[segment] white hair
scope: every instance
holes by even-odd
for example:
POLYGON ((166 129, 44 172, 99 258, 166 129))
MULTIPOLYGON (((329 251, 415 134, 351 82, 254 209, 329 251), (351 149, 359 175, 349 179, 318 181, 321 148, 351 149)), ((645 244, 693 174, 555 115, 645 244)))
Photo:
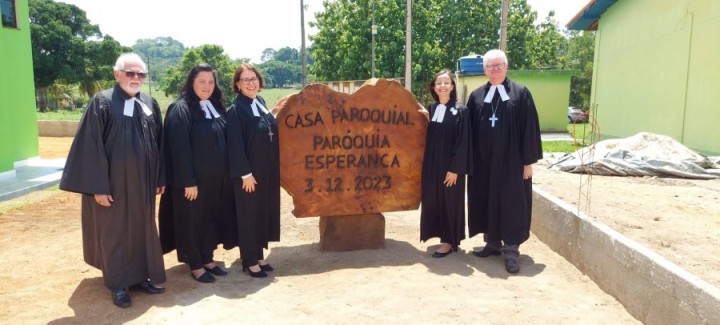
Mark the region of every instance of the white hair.
POLYGON ((508 65, 508 60, 506 55, 502 50, 496 49, 492 49, 485 53, 483 57, 483 62, 484 66, 487 66, 487 62, 491 59, 498 59, 496 58, 502 59, 503 63, 505 63, 505 65, 508 65))
POLYGON ((121 71, 125 69, 125 65, 129 62, 140 64, 142 67, 143 71, 147 71, 147 66, 139 55, 135 53, 122 53, 118 58, 113 69, 116 71, 121 71))

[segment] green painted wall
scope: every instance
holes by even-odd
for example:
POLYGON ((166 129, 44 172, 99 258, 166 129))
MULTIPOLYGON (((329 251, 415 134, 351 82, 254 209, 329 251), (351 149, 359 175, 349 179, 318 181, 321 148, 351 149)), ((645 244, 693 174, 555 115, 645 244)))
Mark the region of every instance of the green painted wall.
MULTIPOLYGON (((566 132, 567 128, 567 111, 570 93, 570 85, 571 77, 580 73, 576 70, 540 70, 536 71, 512 70, 508 72, 508 78, 514 81, 524 85, 529 89, 532 95, 538 111, 540 126, 542 131, 561 131, 566 132)), ((466 103, 470 93, 487 82, 487 77, 484 75, 461 75, 457 78, 458 88, 458 97, 461 102, 466 103)))
POLYGON ((720 80, 720 0, 677 0, 673 1, 635 0, 631 1, 618 1, 601 16, 596 34, 596 54, 594 68, 592 102, 597 105, 596 119, 600 126, 603 138, 626 137, 644 131, 668 135, 689 147, 707 154, 720 154, 720 129, 716 126, 720 119, 720 97, 717 93, 720 80))
POLYGON ((0 103, 0 173, 12 170, 15 162, 38 156, 38 135, 36 117, 35 93, 33 77, 33 69, 28 4, 28 0, 16 0, 18 29, 0 27, 0 42, 2 49, 0 53, 0 103))

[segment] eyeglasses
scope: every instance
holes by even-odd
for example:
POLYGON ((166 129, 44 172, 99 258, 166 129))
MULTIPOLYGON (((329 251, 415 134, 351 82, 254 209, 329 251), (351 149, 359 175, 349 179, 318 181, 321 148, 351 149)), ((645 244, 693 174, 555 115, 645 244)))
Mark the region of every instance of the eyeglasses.
POLYGON ((255 77, 251 78, 243 78, 238 80, 242 83, 242 84, 247 85, 251 83, 255 83, 259 82, 259 79, 255 77))
POLYGON ((491 70, 500 69, 504 68, 506 64, 504 63, 498 63, 500 64, 486 65, 486 69, 491 70))
POLYGON ((147 77, 147 73, 145 72, 126 71, 123 71, 128 78, 132 79, 136 77, 136 76, 140 79, 144 79, 147 77))
POLYGON ((452 82, 448 81, 443 81, 445 82, 435 82, 434 85, 437 86, 448 86, 452 85, 452 82))

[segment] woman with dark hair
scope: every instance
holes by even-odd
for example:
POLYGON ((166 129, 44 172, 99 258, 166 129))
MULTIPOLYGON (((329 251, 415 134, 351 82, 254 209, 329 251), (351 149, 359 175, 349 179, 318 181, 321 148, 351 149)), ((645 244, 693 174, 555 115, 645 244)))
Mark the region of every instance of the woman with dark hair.
POLYGON ((164 254, 177 248, 178 260, 187 264, 190 268, 193 279, 204 283, 215 282, 214 275, 223 276, 228 272, 213 260, 213 253, 221 241, 227 249, 237 245, 231 236, 236 233, 232 203, 232 191, 228 177, 226 140, 225 136, 226 116, 225 106, 221 91, 216 84, 216 73, 209 64, 198 64, 192 68, 177 100, 169 106, 164 123, 166 173, 168 188, 161 199, 160 214, 160 237, 164 254))
POLYGON ((248 270, 251 277, 267 277, 267 272, 274 270, 264 259, 263 249, 267 249, 269 241, 280 241, 280 199, 279 150, 276 120, 267 108, 265 101, 258 93, 264 86, 263 76, 250 64, 241 64, 236 70, 233 77, 233 90, 238 94, 228 112, 227 138, 228 148, 229 168, 235 199, 238 235, 243 271, 248 270))
POLYGON ((469 174, 471 165, 470 144, 470 126, 467 108, 457 101, 456 84, 449 70, 441 70, 427 86, 435 102, 428 107, 430 121, 428 125, 422 170, 421 213, 421 242, 439 236, 442 245, 431 255, 436 258, 444 257, 457 250, 461 240, 465 238, 465 175, 469 174))

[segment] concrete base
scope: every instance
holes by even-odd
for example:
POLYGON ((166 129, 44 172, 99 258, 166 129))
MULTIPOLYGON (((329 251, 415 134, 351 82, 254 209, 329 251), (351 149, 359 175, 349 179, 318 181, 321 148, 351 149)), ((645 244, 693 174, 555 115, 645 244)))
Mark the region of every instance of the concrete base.
POLYGON ((711 285, 652 251, 603 224, 597 222, 582 213, 576 213, 576 208, 536 188, 534 195, 532 232, 543 242, 574 265, 582 272, 589 276, 601 289, 618 299, 632 315, 642 322, 648 324, 720 324, 720 289, 711 285))
POLYGON ((371 214, 343 216, 321 217, 319 225, 320 231, 320 249, 323 251, 349 251, 369 249, 379 249, 384 248, 385 218, 381 213, 371 214))
POLYGON ((51 121, 43 120, 41 121, 37 121, 38 127, 38 132, 39 136, 48 137, 74 137, 76 133, 78 127, 79 121, 51 121))

